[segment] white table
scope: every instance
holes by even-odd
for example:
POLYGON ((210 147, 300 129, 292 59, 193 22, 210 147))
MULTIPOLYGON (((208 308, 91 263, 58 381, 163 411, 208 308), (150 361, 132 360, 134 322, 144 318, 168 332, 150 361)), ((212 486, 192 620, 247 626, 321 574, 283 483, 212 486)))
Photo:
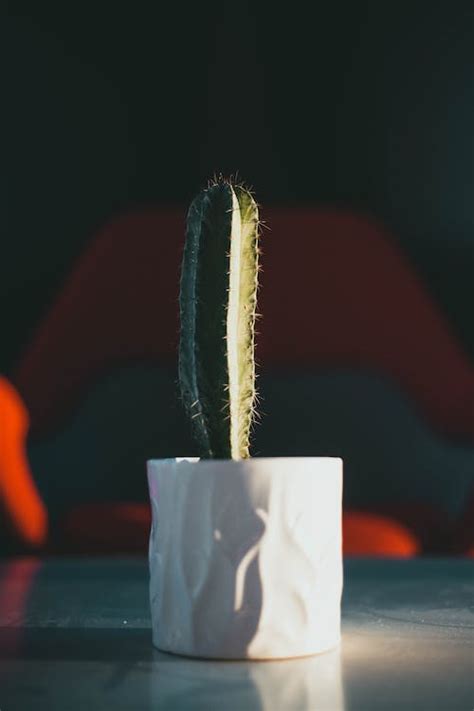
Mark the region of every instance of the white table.
POLYGON ((208 711, 346 710, 471 711, 474 707, 473 605, 474 599, 474 563, 462 559, 394 561, 346 560, 343 611, 343 639, 341 649, 311 658, 273 662, 211 662, 191 660, 162 654, 152 648, 147 593, 147 565, 145 559, 55 559, 43 561, 10 559, 0 564, 0 711, 93 711, 159 709, 166 711, 202 709, 208 711))

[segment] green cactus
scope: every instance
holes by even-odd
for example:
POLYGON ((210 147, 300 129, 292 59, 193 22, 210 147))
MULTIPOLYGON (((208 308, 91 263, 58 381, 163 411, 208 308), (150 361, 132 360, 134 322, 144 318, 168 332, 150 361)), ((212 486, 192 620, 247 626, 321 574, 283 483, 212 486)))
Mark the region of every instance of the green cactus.
POLYGON ((258 278, 258 208, 250 192, 241 185, 234 184, 229 180, 219 179, 196 196, 189 209, 181 279, 180 302, 181 332, 179 358, 179 379, 183 403, 192 423, 195 437, 202 458, 240 459, 249 457, 249 439, 256 400, 254 346, 258 278))

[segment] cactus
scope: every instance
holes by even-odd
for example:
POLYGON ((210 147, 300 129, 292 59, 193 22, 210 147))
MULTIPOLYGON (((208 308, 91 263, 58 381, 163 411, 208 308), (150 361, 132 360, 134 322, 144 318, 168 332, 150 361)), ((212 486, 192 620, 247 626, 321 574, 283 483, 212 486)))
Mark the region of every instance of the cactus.
POLYGON ((244 187, 221 178, 197 195, 189 208, 181 278, 180 301, 181 328, 179 358, 179 380, 184 407, 192 423, 194 435, 202 458, 240 459, 249 457, 249 440, 256 399, 254 345, 258 275, 258 208, 250 192, 244 187))

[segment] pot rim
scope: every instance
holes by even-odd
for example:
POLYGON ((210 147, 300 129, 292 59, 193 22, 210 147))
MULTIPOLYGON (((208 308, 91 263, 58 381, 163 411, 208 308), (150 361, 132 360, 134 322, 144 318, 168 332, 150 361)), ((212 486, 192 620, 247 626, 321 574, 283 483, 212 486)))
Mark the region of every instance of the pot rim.
POLYGON ((342 457, 330 456, 276 456, 274 457, 254 457, 244 458, 236 460, 232 459, 204 459, 197 457, 174 457, 154 458, 146 460, 147 463, 168 463, 198 465, 208 465, 218 464, 222 465, 228 463, 235 465, 244 465, 248 463, 258 462, 267 463, 276 461, 281 462, 292 462, 313 461, 318 462, 327 461, 344 463, 342 457))

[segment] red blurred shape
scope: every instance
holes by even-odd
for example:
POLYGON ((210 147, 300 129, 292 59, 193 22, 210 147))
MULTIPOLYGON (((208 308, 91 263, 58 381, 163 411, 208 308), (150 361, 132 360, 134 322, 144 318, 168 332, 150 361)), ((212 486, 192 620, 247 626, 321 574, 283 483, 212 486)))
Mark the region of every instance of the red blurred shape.
POLYGON ((151 521, 151 513, 149 505, 145 504, 124 502, 125 503, 101 503, 79 506, 71 511, 65 519, 62 526, 64 547, 69 552, 93 554, 107 554, 117 552, 129 554, 143 554, 147 552, 151 521))
POLYGON ((454 552, 458 554, 465 554, 470 557, 474 557, 474 488, 469 497, 462 516, 461 517, 456 528, 456 532, 454 544, 454 552))
MULTIPOLYGON (((474 440, 474 369, 450 329, 449 324, 390 235, 380 226, 356 215, 311 209, 270 209, 263 214, 270 229, 262 234, 263 266, 260 307, 263 317, 259 326, 258 359, 265 365, 306 366, 313 369, 338 367, 379 371, 394 379, 418 405, 428 420, 445 435, 474 440)), ((178 298, 180 259, 184 235, 184 212, 163 210, 129 215, 113 221, 101 231, 78 263, 54 307, 42 323, 14 378, 30 410, 34 433, 53 427, 72 405, 72 401, 87 389, 88 382, 109 368, 128 361, 174 361, 178 336, 178 298)))
MULTIPOLYGON (((258 342, 258 360, 266 366, 376 370, 392 377, 417 404, 427 419, 445 435, 474 440, 474 369, 418 276, 386 231, 375 223, 354 215, 314 209, 269 209, 263 215, 271 231, 263 231, 263 269, 260 308, 263 315, 258 342)), ((180 261, 184 236, 184 212, 173 210, 149 210, 115 219, 96 236, 73 271, 55 305, 40 326, 14 377, 30 413, 32 430, 36 435, 59 426, 78 398, 84 397, 92 380, 126 362, 175 362, 178 336, 178 297, 180 261)), ((29 419, 17 394, 6 381, 0 381, 0 494, 13 527, 30 545, 41 545, 46 540, 47 516, 28 469, 23 446, 29 419)), ((73 511, 65 527, 77 545, 104 550, 143 549, 150 518, 139 504, 99 504, 73 511)), ((348 553, 414 555, 419 549, 418 540, 408 529, 390 519, 367 514, 347 514, 345 522, 345 548, 348 553)))
POLYGON ((260 309, 263 315, 260 359, 262 363, 298 364, 314 368, 328 367, 359 368, 381 372, 391 377, 418 405, 427 419, 444 434, 474 440, 474 368, 452 333, 448 323, 415 271, 396 245, 395 239, 378 224, 352 214, 300 209, 292 210, 272 210, 267 218, 271 231, 263 236, 264 270, 260 309))

